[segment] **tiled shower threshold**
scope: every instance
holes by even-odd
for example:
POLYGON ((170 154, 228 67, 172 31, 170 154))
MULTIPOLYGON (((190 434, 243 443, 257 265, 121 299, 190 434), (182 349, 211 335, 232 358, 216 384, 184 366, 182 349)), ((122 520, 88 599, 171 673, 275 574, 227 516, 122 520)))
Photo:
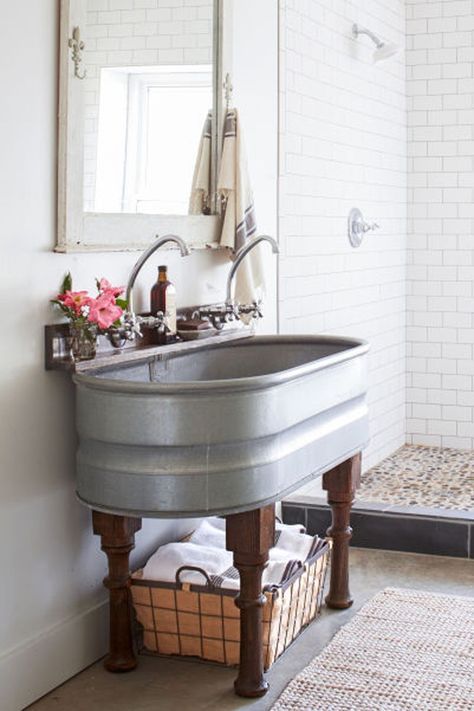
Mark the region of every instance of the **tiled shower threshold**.
MULTIPOLYGON (((474 452, 407 445, 365 474, 351 517, 353 532, 352 546, 468 558, 474 558, 474 452)), ((288 523, 303 523, 311 534, 322 533, 329 527, 331 514, 319 481, 306 486, 283 501, 283 520, 288 523)))

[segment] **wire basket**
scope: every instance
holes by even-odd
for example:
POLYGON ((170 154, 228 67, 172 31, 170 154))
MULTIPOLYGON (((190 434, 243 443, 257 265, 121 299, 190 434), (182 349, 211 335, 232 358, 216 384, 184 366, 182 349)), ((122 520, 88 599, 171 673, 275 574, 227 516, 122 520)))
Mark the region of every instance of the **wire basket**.
MULTIPOLYGON (((219 588, 203 569, 185 565, 177 571, 175 583, 144 579, 142 569, 132 575, 131 592, 134 609, 139 628, 140 650, 151 654, 189 656, 195 657, 229 666, 239 665, 240 639, 240 613, 234 602, 236 591, 219 588), (186 569, 198 572, 203 576, 203 585, 181 583, 181 575, 186 569)), ((322 605, 323 591, 330 554, 330 543, 315 536, 311 550, 305 562, 291 561, 280 583, 266 586, 263 591, 267 601, 263 608, 263 649, 265 671, 269 668, 307 625, 318 616, 322 605)))

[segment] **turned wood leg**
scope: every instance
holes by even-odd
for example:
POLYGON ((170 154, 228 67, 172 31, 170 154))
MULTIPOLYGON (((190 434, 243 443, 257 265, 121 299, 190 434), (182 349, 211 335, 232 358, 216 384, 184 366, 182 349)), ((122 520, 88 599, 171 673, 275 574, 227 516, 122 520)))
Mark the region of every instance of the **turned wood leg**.
POLYGON ((326 532, 333 540, 333 544, 329 593, 326 598, 326 602, 329 607, 337 609, 345 609, 351 606, 353 602, 349 588, 349 543, 352 536, 352 529, 350 525, 350 512, 356 490, 360 483, 361 455, 358 454, 323 475, 323 489, 328 492, 328 501, 332 511, 332 523, 326 532))
POLYGON ((263 644, 263 607, 266 599, 262 592, 262 573, 268 564, 269 550, 274 544, 275 518, 274 504, 263 508, 227 517, 226 534, 226 548, 233 552, 234 564, 240 575, 240 593, 235 601, 240 610, 240 626, 241 632, 239 673, 234 685, 236 693, 240 696, 253 698, 264 695, 269 687, 264 675, 263 644))
POLYGON ((108 560, 108 575, 104 580, 105 587, 109 590, 110 610, 110 629, 109 652, 104 662, 105 669, 112 672, 125 672, 134 669, 137 663, 133 646, 131 619, 129 556, 134 547, 134 535, 141 527, 141 519, 114 515, 93 511, 93 533, 101 536, 101 548, 106 553, 108 560))

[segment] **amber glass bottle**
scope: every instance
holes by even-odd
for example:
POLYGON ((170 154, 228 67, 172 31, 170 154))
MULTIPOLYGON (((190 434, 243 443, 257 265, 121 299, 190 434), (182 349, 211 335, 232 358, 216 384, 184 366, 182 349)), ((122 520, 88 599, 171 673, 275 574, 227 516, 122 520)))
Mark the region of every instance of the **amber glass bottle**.
POLYGON ((158 279, 151 289, 151 312, 153 315, 160 311, 164 313, 168 336, 173 338, 176 334, 176 291, 174 285, 168 280, 167 271, 167 266, 158 266, 158 279))

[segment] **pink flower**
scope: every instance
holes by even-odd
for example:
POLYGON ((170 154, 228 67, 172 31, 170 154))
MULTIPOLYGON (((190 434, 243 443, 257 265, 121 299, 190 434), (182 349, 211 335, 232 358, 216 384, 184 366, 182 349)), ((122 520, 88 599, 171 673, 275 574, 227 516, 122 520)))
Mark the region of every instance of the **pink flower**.
POLYGON ((117 320, 122 316, 124 310, 115 304, 115 298, 112 291, 106 291, 97 297, 97 299, 91 299, 89 304, 90 310, 88 320, 98 324, 99 328, 104 329, 108 328, 117 320))
POLYGON ((89 306, 91 299, 89 296, 87 291, 80 291, 74 292, 69 290, 64 293, 58 295, 57 299, 62 302, 64 306, 74 311, 77 315, 81 315, 82 308, 85 306, 89 306))
POLYGON ((104 278, 102 278, 99 283, 99 289, 100 293, 105 294, 112 294, 115 298, 121 295, 125 291, 125 287, 121 286, 122 287, 116 287, 112 286, 108 280, 104 278))

